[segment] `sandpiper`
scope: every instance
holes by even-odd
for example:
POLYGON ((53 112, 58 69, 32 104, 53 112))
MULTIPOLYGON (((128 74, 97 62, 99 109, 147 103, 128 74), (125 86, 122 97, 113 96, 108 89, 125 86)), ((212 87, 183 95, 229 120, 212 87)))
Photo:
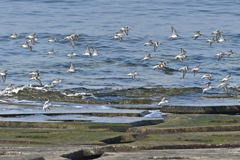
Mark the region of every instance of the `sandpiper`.
POLYGON ((153 45, 153 42, 154 41, 150 40, 142 45, 146 46, 148 45, 151 46, 153 45))
POLYGON ((225 53, 229 55, 227 56, 230 57, 230 55, 235 54, 233 53, 237 53, 231 50, 228 51, 225 53))
POLYGON ((159 44, 160 46, 160 43, 158 42, 153 42, 154 50, 155 53, 159 44))
POLYGON ((52 84, 58 84, 62 82, 62 80, 58 78, 57 78, 53 80, 52 84))
POLYGON ((57 53, 57 51, 53 50, 51 50, 46 53, 48 55, 57 53))
POLYGON ((200 66, 202 64, 200 64, 196 66, 190 71, 193 72, 194 72, 194 76, 195 76, 197 72, 201 69, 200 66))
POLYGON ((32 50, 32 46, 26 41, 24 41, 24 44, 20 47, 24 48, 28 48, 31 52, 32 50))
POLYGON ((87 56, 91 57, 92 55, 92 53, 90 53, 90 50, 87 44, 86 46, 86 50, 85 53, 81 56, 87 56))
POLYGON ((196 33, 192 36, 194 39, 195 40, 199 37, 203 35, 204 34, 200 33, 200 31, 193 32, 196 33))
POLYGON ((212 38, 211 38, 205 42, 210 42, 210 47, 215 40, 216 42, 216 39, 212 38))
POLYGON ((175 57, 175 59, 179 59, 182 63, 183 61, 183 59, 189 57, 186 55, 186 51, 185 50, 181 48, 181 53, 175 57))
POLYGON ((69 52, 71 53, 67 54, 67 57, 71 57, 71 58, 77 55, 77 54, 73 52, 69 52))
POLYGON ((75 69, 75 67, 73 63, 71 61, 70 64, 70 69, 65 73, 73 73, 77 71, 79 70, 77 69, 75 69))
POLYGON ((33 33, 31 34, 27 36, 26 35, 26 39, 30 39, 38 37, 36 35, 36 33, 33 33))
POLYGON ((156 65, 152 68, 154 69, 163 69, 161 70, 165 71, 165 69, 167 61, 164 61, 160 62, 156 65))
POLYGON ((159 103, 157 104, 160 106, 163 104, 170 102, 165 98, 167 97, 163 97, 159 103))
POLYGON ((226 87, 230 84, 226 83, 221 83, 218 87, 218 88, 221 87, 228 93, 228 88, 226 87))
POLYGON ((98 56, 102 54, 100 53, 98 53, 97 49, 94 47, 92 47, 93 51, 92 55, 90 56, 98 56))
POLYGON ((203 88, 203 93, 207 91, 212 89, 211 85, 210 87, 211 82, 207 82, 209 83, 206 83, 206 85, 204 89, 203 88))
POLYGON ((33 80, 37 81, 42 87, 42 83, 39 76, 37 75, 33 77, 30 79, 30 81, 33 80))
POLYGON ((7 71, 8 70, 3 70, 5 71, 0 72, 1 77, 2 75, 3 82, 5 82, 7 74, 8 74, 7 71))
POLYGON ((19 37, 19 35, 15 33, 12 33, 14 34, 10 36, 9 39, 14 39, 19 37))
POLYGON ((50 110, 50 106, 52 106, 49 99, 46 101, 45 102, 42 109, 43 111, 47 111, 45 110, 48 109, 50 110))
POLYGON ((222 52, 215 55, 216 56, 220 57, 218 59, 218 61, 225 55, 227 55, 227 53, 222 52))
POLYGON ((222 82, 227 81, 231 79, 232 79, 231 76, 231 74, 228 74, 224 79, 223 77, 222 82))
POLYGON ((134 80, 137 74, 137 73, 138 72, 134 71, 130 73, 126 76, 132 76, 133 81, 134 80))
POLYGON ((15 89, 14 84, 9 84, 4 90, 4 92, 13 91, 11 90, 15 89))
POLYGON ((212 75, 213 74, 209 73, 204 75, 203 74, 202 79, 207 78, 211 81, 212 81, 212 75))
POLYGON ((171 25, 172 33, 172 34, 169 38, 170 40, 174 38, 180 37, 181 36, 177 35, 175 28, 172 26, 171 25))
POLYGON ((44 88, 48 88, 48 89, 54 86, 54 84, 53 83, 49 83, 49 84, 44 85, 44 88))
POLYGON ((154 58, 151 54, 147 53, 143 59, 142 60, 142 61, 147 60, 153 58, 154 58))
POLYGON ((41 73, 37 70, 32 72, 31 71, 30 76, 34 77, 32 76, 39 76, 41 73))
POLYGON ((219 35, 219 39, 215 40, 219 43, 219 42, 223 42, 227 41, 227 40, 224 35, 220 34, 219 35))
POLYGON ((187 72, 190 68, 187 66, 185 67, 183 67, 179 69, 179 71, 183 71, 183 78, 184 78, 187 72))
POLYGON ((79 34, 73 34, 71 35, 73 39, 75 38, 78 42, 79 40, 79 34))
POLYGON ((218 30, 214 31, 213 30, 212 34, 216 34, 223 33, 222 31, 218 30))
POLYGON ((127 34, 125 32, 121 31, 113 33, 115 36, 125 36, 127 34))
POLYGON ((129 27, 124 27, 119 29, 121 30, 119 31, 124 31, 126 36, 127 34, 128 36, 128 33, 131 28, 129 27))
POLYGON ((123 41, 122 36, 116 36, 116 35, 111 38, 115 39, 119 39, 121 43, 123 41))
POLYGON ((52 37, 54 38, 51 38, 47 41, 50 42, 57 42, 58 40, 59 39, 52 37))
POLYGON ((74 40, 72 35, 65 37, 64 40, 69 40, 70 41, 73 48, 75 48, 75 45, 74 40))

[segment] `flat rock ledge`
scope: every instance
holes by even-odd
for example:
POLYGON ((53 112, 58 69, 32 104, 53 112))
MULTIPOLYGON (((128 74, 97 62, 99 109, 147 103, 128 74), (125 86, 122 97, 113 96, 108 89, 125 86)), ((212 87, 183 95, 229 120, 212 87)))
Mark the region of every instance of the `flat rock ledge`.
POLYGON ((173 106, 165 105, 159 110, 163 113, 167 113, 184 114, 239 114, 240 112, 240 106, 237 105, 233 106, 173 106))

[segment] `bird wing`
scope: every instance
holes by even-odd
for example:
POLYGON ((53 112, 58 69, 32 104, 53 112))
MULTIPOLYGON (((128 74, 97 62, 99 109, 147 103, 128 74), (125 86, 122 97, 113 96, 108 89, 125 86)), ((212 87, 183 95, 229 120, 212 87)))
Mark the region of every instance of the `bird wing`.
POLYGON ((172 35, 176 35, 176 31, 174 27, 172 25, 171 27, 172 31, 172 35))
POLYGON ((90 53, 90 50, 87 44, 85 53, 90 53))
POLYGON ((96 48, 94 47, 92 47, 93 51, 93 54, 97 54, 98 53, 96 48))

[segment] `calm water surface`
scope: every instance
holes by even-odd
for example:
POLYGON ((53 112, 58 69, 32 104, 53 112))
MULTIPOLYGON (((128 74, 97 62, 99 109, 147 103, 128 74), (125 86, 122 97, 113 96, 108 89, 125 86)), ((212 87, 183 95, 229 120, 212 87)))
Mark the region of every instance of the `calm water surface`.
POLYGON ((67 110, 71 108, 78 109, 84 108, 113 109, 117 106, 126 105, 150 107, 156 107, 162 96, 166 96, 170 101, 169 105, 231 105, 239 103, 239 84, 240 78, 239 69, 240 49, 239 51, 240 39, 239 17, 240 13, 239 6, 240 2, 234 0, 228 1, 206 0, 195 2, 182 0, 176 1, 171 0, 167 1, 114 1, 106 0, 84 1, 73 0, 49 1, 32 1, 28 0, 20 1, 1 1, 0 10, 1 29, 0 34, 0 61, 2 70, 8 69, 8 75, 5 83, 0 81, 1 99, 0 112, 14 112, 31 110, 41 111, 43 103, 48 97, 52 102, 54 111, 60 108, 67 110), (39 70, 41 74, 41 80, 44 85, 56 78, 62 79, 62 83, 49 90, 42 88, 36 81, 29 81, 31 71, 39 70), (218 29, 222 31, 228 41, 221 43, 214 43, 211 47, 205 41, 215 36, 210 33, 218 29), (25 48, 20 47, 26 39, 24 38, 33 32, 37 34, 38 41, 33 47, 32 52, 25 48), (123 43, 116 39, 112 39, 114 33, 124 26, 132 27, 128 36, 123 36, 123 43), (85 50, 86 45, 96 47, 102 55, 97 57, 81 57, 85 50), (200 63, 202 69, 194 76, 189 70, 184 79, 178 69, 185 66, 192 68, 200 63), (222 79, 231 72, 233 78, 230 82, 228 95, 223 89, 218 87, 222 79), (203 94, 202 90, 209 80, 200 78, 207 73, 213 73, 213 79, 211 85, 213 89, 203 94), (80 34, 80 41, 75 41, 75 48, 73 48, 68 40, 63 38, 74 33, 80 34), (229 57, 225 56, 219 61, 215 54, 222 52, 226 52, 231 49, 237 53, 229 57), (161 61, 167 61, 167 71, 157 70, 151 68, 161 61), (182 47, 189 57, 182 62, 173 58, 181 52, 182 47), (161 42, 156 52, 153 51, 153 46, 142 46, 149 40, 161 42), (173 40, 167 39, 171 34, 171 25, 175 28, 181 37, 173 40), (71 62, 74 63, 79 72, 66 74, 71 62), (126 75, 134 70, 139 74, 134 81, 126 75), (201 31, 204 35, 195 40, 192 37, 195 31, 201 31), (14 84, 16 89, 10 92, 2 91, 10 84, 14 84), (154 58, 142 62, 142 58, 148 53, 152 54, 154 58), (73 51, 79 55, 70 59, 65 55, 73 51), (47 43, 48 39, 54 37, 60 40, 55 43, 47 43), (14 32, 21 36, 17 39, 8 39, 14 32), (58 52, 53 55, 46 55, 48 51, 53 49, 58 52))

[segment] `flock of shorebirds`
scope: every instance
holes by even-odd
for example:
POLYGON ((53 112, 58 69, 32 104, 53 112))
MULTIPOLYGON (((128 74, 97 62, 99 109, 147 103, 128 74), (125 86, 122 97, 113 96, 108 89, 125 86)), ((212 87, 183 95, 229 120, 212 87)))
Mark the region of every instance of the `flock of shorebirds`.
MULTIPOLYGON (((32 45, 35 45, 38 41, 36 34, 36 32, 26 36, 27 41, 24 41, 24 44, 20 47, 27 48, 32 52, 32 45)), ((216 30, 211 33, 216 35, 216 37, 210 39, 205 42, 210 42, 210 46, 215 42, 219 43, 227 41, 222 31, 216 30)), ((128 35, 130 27, 122 27, 118 32, 114 33, 113 39, 119 39, 121 43, 123 41, 123 37, 128 35)), ((91 52, 87 44, 85 53, 81 56, 87 56, 92 57, 101 55, 94 46, 93 48, 92 46, 93 52, 91 52)), ((34 80, 42 86, 42 83, 40 79, 40 71, 36 70, 29 74, 31 77, 29 81, 34 80)), ((229 74, 224 78, 222 79, 222 83, 217 87, 222 87, 228 94, 228 88, 226 87, 230 84, 226 82, 231 79, 231 74, 229 74)), ((73 34, 64 38, 64 40, 69 40, 73 48, 75 48, 75 44, 74 40, 79 41, 79 34, 73 34)), ((167 61, 161 61, 154 66, 153 69, 160 69, 164 71, 166 70, 167 61)), ((155 53, 157 49, 159 44, 161 43, 150 40, 143 44, 145 46, 153 46, 155 53)), ((185 50, 181 48, 181 53, 174 58, 183 62, 184 59, 188 57, 185 50)), ((48 88, 52 87, 57 84, 61 83, 63 81, 58 78, 52 81, 51 83, 44 85, 44 88, 48 88)), ((229 56, 235 53, 234 51, 230 50, 225 53, 224 52, 214 55, 219 57, 218 62, 223 56, 228 55, 229 56)), ((174 27, 171 26, 172 32, 171 36, 169 36, 169 40, 174 39, 180 37, 177 33, 174 27)), ((78 71, 72 62, 70 62, 70 67, 66 73, 73 73, 78 71)), ((191 68, 188 66, 184 66, 178 70, 183 72, 183 79, 187 72, 191 68)), ((51 104, 49 98, 43 106, 43 110, 50 109, 51 104)), ((203 35, 200 31, 196 31, 192 37, 195 41, 199 37, 203 35)), ((194 72, 194 77, 200 69, 200 64, 196 66, 190 71, 194 72)), ((7 74, 8 74, 6 69, 0 73, 4 82, 5 82, 7 74)), ((203 93, 213 88, 210 86, 211 82, 208 82, 203 90, 203 93)), ((212 75, 213 74, 209 73, 202 76, 202 79, 206 78, 212 81, 212 75)), ((142 60, 143 61, 148 60, 155 57, 148 53, 142 60)), ((131 76, 133 81, 138 73, 134 71, 126 75, 131 76)), ((164 96, 160 102, 159 101, 159 106, 169 101, 164 96)), ((15 39, 21 36, 17 35, 19 34, 13 33, 8 39, 15 39)), ((53 37, 48 40, 48 42, 52 43, 58 41, 58 39, 53 37)), ((11 84, 4 90, 8 91, 14 88, 15 85, 11 84)), ((72 52, 66 55, 72 58, 78 54, 72 52)), ((51 50, 45 54, 53 54, 58 53, 54 50, 51 50)))

